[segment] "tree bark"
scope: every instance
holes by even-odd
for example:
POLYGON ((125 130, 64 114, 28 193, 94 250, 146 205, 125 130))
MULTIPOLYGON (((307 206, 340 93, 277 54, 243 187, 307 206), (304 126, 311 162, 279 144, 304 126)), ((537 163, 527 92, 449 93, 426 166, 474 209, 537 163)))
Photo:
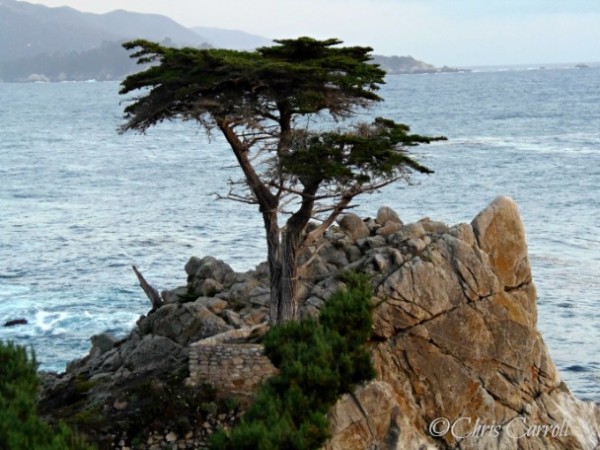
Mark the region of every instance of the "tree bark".
POLYGON ((302 234, 312 215, 315 200, 314 197, 320 185, 320 180, 311 180, 304 185, 302 203, 298 211, 289 218, 286 224, 285 230, 282 234, 281 239, 281 258, 280 295, 278 306, 277 323, 283 323, 292 320, 297 320, 298 302, 299 275, 298 268, 298 254, 303 242, 302 234))
POLYGON ((278 322, 279 313, 278 311, 281 295, 281 273, 282 269, 281 262, 280 231, 278 226, 276 213, 270 215, 263 213, 263 217, 266 233, 269 271, 270 303, 270 321, 273 325, 278 322))
POLYGON ((282 236, 281 266, 280 287, 280 294, 278 302, 277 315, 277 323, 283 323, 288 321, 297 319, 297 306, 298 277, 297 258, 300 239, 296 232, 290 231, 285 231, 282 236))

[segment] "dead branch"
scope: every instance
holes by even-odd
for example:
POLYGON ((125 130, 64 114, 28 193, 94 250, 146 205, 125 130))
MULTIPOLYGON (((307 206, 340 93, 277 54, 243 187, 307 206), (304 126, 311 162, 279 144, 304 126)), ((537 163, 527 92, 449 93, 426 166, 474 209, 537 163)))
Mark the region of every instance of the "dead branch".
POLYGON ((157 290, 152 287, 138 270, 134 264, 132 268, 137 277, 141 287, 150 301, 152 305, 152 311, 154 311, 161 307, 164 303, 159 294, 157 290))
POLYGON ((229 186, 229 190, 227 194, 223 195, 217 192, 213 192, 212 195, 214 195, 217 200, 230 200, 253 205, 258 203, 257 198, 251 193, 246 195, 236 194, 235 189, 236 185, 245 185, 247 181, 243 180, 235 181, 230 178, 226 181, 229 186))
POLYGON ((337 209, 335 208, 340 208, 344 211, 350 209, 356 208, 361 205, 355 204, 351 205, 340 207, 337 205, 315 209, 314 213, 315 217, 312 219, 317 220, 321 222, 326 222, 324 221, 328 219, 321 219, 317 217, 316 216, 316 215, 331 211, 337 209))
POLYGON ((231 193, 231 192, 226 195, 222 195, 215 192, 214 194, 217 200, 228 200, 235 201, 241 203, 247 204, 254 205, 258 204, 258 201, 252 197, 248 196, 244 196, 236 194, 231 193))

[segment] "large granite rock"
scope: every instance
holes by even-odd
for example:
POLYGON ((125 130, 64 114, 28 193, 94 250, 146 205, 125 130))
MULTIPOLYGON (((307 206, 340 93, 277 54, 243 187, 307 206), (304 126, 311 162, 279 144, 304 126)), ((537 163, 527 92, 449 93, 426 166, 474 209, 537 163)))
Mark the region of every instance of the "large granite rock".
MULTIPOLYGON (((331 411, 331 438, 325 450, 372 449, 595 449, 600 447, 600 407, 577 400, 561 380, 536 325, 536 293, 528 260, 524 229, 516 206, 510 198, 500 197, 476 217, 471 225, 461 224, 441 233, 414 233, 410 236, 389 236, 400 249, 404 246, 413 256, 399 263, 391 258, 383 273, 376 273, 379 280, 374 303, 374 323, 371 347, 378 376, 376 381, 341 399, 331 411), (408 245, 411 240, 419 240, 427 245, 408 245)), ((365 259, 363 269, 374 270, 365 259)))
MULTIPOLYGON (((314 317, 332 294, 344 284, 337 275, 351 268, 371 274, 375 289, 371 349, 378 378, 339 400, 330 411, 330 438, 323 450, 470 449, 548 449, 552 450, 597 449, 600 445, 600 407, 578 400, 562 382, 537 327, 536 292, 528 260, 525 230, 513 200, 500 196, 470 223, 451 227, 427 218, 405 226, 391 208, 380 209, 376 220, 364 220, 348 214, 313 247, 318 253, 307 271, 300 308, 301 317, 314 317)), ((268 319, 268 275, 264 264, 242 275, 214 257, 191 258, 186 267, 188 284, 165 293, 170 302, 139 320, 131 335, 119 342, 107 336, 96 337, 90 355, 71 364, 64 375, 45 376, 41 407, 44 414, 58 416, 57 411, 79 414, 91 406, 102 405, 111 425, 101 436, 118 436, 106 448, 127 448, 131 436, 122 439, 121 418, 110 415, 130 411, 133 422, 138 406, 130 388, 141 380, 168 378, 174 371, 185 371, 191 343, 199 339, 252 326, 268 319), (74 394, 72 386, 92 384, 84 400, 74 394)), ((188 449, 200 444, 193 439, 176 444, 188 449)), ((206 436, 204 421, 196 426, 206 436)), ((168 429, 152 430, 165 436, 168 429)))

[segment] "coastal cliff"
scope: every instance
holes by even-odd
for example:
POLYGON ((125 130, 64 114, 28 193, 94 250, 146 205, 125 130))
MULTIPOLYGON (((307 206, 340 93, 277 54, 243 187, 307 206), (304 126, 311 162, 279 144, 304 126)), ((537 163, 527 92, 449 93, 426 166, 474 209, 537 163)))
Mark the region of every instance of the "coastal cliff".
MULTIPOLYGON (((330 411, 330 436, 323 450, 394 449, 595 449, 600 445, 600 406, 578 400, 561 380, 537 327, 536 293, 529 265, 524 227, 513 200, 500 196, 470 223, 451 226, 426 219, 406 225, 391 208, 380 208, 375 219, 362 219, 350 213, 327 232, 305 274, 301 316, 318 316, 320 308, 343 283, 338 275, 351 268, 369 274, 373 283, 373 326, 370 345, 377 378, 340 399, 330 411)), ((188 285, 163 293, 165 305, 141 318, 129 337, 118 341, 107 335, 93 337, 91 354, 70 364, 65 374, 44 374, 40 408, 47 417, 65 419, 89 434, 103 448, 138 449, 205 448, 208 436, 218 427, 229 427, 239 419, 256 383, 274 371, 267 361, 247 356, 260 350, 261 326, 268 314, 268 274, 264 264, 247 273, 237 273, 224 263, 212 257, 191 258, 186 267, 188 285)))

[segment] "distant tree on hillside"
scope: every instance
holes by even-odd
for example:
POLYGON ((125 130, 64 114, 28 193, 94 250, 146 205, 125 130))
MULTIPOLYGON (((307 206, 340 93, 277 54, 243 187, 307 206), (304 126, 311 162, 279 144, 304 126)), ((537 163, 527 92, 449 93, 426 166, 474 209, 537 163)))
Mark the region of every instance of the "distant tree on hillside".
POLYGON ((356 110, 382 100, 376 92, 384 81, 385 72, 370 62, 370 47, 340 47, 337 39, 319 40, 303 37, 298 39, 278 40, 275 45, 248 52, 217 49, 170 48, 141 39, 124 45, 141 64, 155 64, 144 71, 127 77, 122 84, 121 95, 141 90, 140 96, 132 99, 125 109, 125 123, 121 129, 143 131, 164 120, 194 120, 208 130, 216 129, 225 137, 244 175, 242 183, 232 183, 226 198, 258 205, 266 232, 271 295, 270 312, 271 322, 278 323, 296 318, 298 288, 303 276, 299 256, 311 251, 311 246, 351 203, 358 194, 374 191, 407 176, 412 171, 427 173, 432 172, 412 158, 407 151, 410 147, 444 138, 410 134, 408 126, 381 118, 344 129, 338 127, 326 130, 314 118, 326 114, 337 120, 353 116, 356 110), (313 217, 321 223, 309 231, 306 226, 313 217), (283 213, 288 217, 284 224, 278 221, 283 213))

